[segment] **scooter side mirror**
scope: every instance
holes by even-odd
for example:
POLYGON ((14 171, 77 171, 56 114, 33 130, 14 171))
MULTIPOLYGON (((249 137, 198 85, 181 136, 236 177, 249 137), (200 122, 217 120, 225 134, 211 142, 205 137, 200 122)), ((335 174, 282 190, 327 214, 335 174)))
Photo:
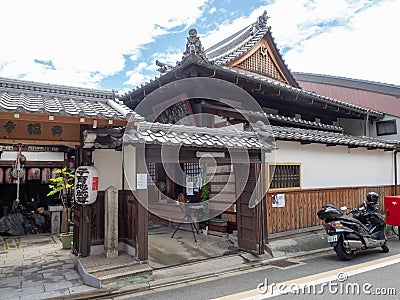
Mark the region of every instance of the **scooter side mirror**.
POLYGON ((345 211, 348 209, 347 206, 344 206, 340 207, 340 210, 345 211))

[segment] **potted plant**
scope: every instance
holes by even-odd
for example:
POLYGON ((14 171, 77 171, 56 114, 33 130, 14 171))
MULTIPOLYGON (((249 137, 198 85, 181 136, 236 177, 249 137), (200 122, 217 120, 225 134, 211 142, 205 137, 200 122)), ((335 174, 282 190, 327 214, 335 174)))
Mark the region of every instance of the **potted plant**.
POLYGON ((55 170, 56 177, 50 179, 51 183, 48 187, 51 189, 47 196, 58 194, 59 199, 67 213, 67 220, 68 232, 60 234, 64 250, 65 249, 70 249, 71 247, 72 238, 73 234, 70 230, 71 220, 71 214, 70 210, 72 205, 72 193, 74 186, 74 172, 69 170, 65 168, 55 170))

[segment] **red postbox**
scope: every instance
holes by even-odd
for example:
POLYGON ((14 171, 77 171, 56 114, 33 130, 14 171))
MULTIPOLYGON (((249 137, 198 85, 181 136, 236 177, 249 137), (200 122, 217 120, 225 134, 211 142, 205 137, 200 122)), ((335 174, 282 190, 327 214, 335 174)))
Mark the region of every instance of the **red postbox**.
POLYGON ((386 224, 397 226, 400 226, 400 196, 386 196, 384 199, 384 203, 386 219, 386 224))

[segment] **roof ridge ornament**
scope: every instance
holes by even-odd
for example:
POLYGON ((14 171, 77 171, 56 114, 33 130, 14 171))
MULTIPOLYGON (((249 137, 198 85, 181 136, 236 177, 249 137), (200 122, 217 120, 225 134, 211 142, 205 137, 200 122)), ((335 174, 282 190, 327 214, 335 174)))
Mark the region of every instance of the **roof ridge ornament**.
POLYGON ((256 22, 252 25, 257 29, 265 29, 270 30, 271 27, 269 26, 267 26, 267 22, 270 17, 268 15, 266 10, 265 10, 262 15, 257 18, 257 22, 256 22))
POLYGON ((204 60, 204 61, 209 62, 206 56, 206 54, 202 45, 200 39, 197 35, 197 30, 193 28, 189 30, 189 36, 187 37, 186 48, 185 52, 183 52, 183 55, 182 60, 183 60, 190 56, 191 53, 193 53, 204 60))

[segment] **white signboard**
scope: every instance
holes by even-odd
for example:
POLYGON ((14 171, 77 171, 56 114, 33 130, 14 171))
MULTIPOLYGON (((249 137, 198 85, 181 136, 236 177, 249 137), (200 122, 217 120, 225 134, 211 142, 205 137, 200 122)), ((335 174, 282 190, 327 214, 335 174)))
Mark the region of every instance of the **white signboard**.
POLYGON ((273 196, 272 201, 272 207, 285 207, 285 194, 275 194, 277 195, 273 196))
POLYGON ((147 173, 141 173, 137 174, 137 181, 136 186, 138 190, 143 189, 147 189, 147 173))
POLYGON ((194 195, 194 186, 193 182, 187 182, 186 190, 186 194, 189 195, 194 195))

